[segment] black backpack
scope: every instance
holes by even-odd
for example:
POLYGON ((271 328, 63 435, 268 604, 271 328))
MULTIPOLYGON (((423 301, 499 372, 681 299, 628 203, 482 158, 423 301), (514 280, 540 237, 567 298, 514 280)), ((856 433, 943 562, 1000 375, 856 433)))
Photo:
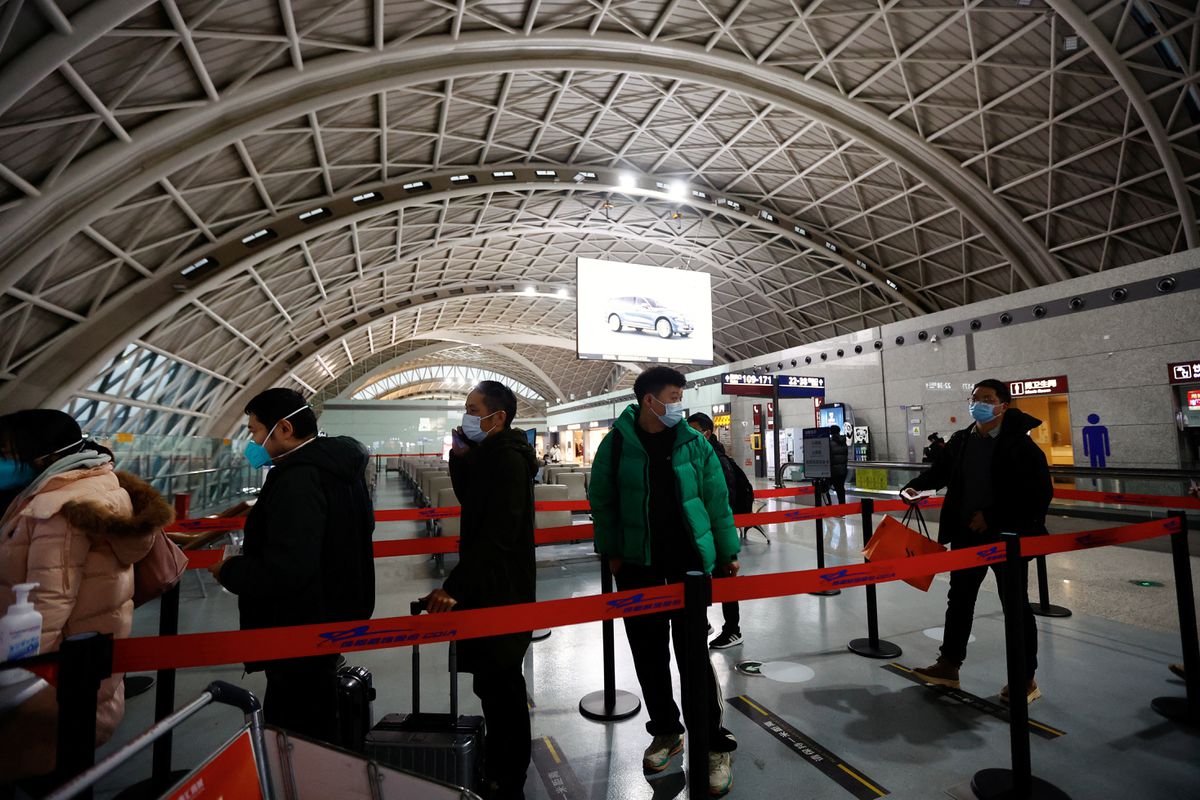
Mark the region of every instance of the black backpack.
POLYGON ((735 514, 744 514, 753 512, 754 491, 752 485, 742 469, 727 455, 721 458, 723 467, 733 479, 728 482, 732 487, 730 502, 731 508, 735 514))

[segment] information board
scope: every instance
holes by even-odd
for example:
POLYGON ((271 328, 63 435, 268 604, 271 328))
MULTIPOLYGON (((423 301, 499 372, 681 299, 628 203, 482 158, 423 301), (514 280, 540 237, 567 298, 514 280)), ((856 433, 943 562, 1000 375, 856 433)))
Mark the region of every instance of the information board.
POLYGON ((803 460, 805 477, 809 479, 831 477, 831 463, 829 433, 827 428, 808 428, 803 430, 803 460))

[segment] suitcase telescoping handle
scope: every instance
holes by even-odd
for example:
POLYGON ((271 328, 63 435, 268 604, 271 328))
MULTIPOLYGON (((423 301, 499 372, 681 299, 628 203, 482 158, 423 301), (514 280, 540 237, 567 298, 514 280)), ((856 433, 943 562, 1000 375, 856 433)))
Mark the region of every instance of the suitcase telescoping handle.
MULTIPOLYGON (((456 652, 456 641, 450 640, 448 653, 450 680, 450 710, 451 718, 455 720, 459 717, 458 706, 458 682, 456 652)), ((414 715, 420 712, 420 666, 419 647, 415 644, 412 648, 412 706, 414 715)), ((412 615, 416 616, 427 610, 427 604, 424 598, 410 602, 410 611, 412 615)))

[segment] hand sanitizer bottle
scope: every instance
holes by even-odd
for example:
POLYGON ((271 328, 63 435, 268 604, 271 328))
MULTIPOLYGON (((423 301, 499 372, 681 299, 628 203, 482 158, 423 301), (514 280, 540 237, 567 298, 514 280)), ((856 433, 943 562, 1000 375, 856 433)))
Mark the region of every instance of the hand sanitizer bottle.
POLYGON ((29 600, 30 591, 38 587, 37 583, 14 585, 13 590, 17 599, 7 610, 6 614, 0 618, 0 660, 9 661, 33 656, 39 653, 43 619, 41 615, 29 600))

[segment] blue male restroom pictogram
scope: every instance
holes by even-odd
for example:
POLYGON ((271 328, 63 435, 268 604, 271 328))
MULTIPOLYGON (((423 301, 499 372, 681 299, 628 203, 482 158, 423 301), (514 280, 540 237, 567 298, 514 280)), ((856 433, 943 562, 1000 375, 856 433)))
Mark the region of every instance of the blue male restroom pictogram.
POLYGON ((1094 468, 1106 468, 1106 458, 1111 455, 1109 435, 1107 426, 1097 425, 1100 421, 1099 415, 1093 413, 1089 415, 1087 419, 1090 424, 1082 428, 1084 455, 1090 458, 1090 465, 1094 468))

